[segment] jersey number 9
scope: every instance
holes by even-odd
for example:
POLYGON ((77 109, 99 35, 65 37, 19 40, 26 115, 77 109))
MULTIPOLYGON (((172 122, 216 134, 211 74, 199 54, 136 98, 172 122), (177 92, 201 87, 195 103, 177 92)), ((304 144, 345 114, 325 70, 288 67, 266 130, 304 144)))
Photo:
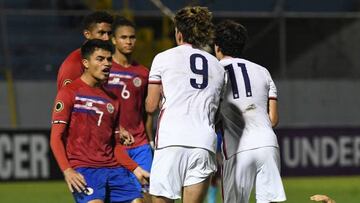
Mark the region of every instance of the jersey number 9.
POLYGON ((190 57, 190 66, 191 70, 194 74, 202 76, 202 82, 200 83, 199 84, 196 78, 190 78, 190 83, 193 88, 198 89, 203 89, 207 87, 208 85, 208 62, 207 60, 203 55, 199 54, 192 54, 190 57), (201 64, 201 66, 199 67, 195 66, 197 65, 196 62, 197 59, 200 60, 201 64))

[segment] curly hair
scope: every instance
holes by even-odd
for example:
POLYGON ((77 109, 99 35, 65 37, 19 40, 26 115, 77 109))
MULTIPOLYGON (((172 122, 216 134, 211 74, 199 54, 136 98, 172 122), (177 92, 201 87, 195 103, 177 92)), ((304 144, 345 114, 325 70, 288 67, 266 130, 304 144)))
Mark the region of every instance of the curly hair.
POLYGON ((216 25, 215 32, 215 37, 214 42, 220 49, 223 54, 228 56, 235 57, 241 57, 243 51, 247 40, 248 36, 246 28, 242 25, 234 21, 230 20, 226 20, 216 25))
POLYGON ((86 16, 83 20, 82 25, 82 29, 85 30, 90 30, 94 24, 99 23, 104 23, 112 24, 113 22, 113 16, 110 14, 104 11, 96 11, 86 16))
POLYGON ((183 38, 184 42, 190 43, 193 47, 198 48, 202 48, 212 43, 213 38, 214 34, 214 27, 212 21, 212 15, 208 8, 206 7, 194 6, 196 7, 186 7, 177 11, 174 20, 175 27, 182 33, 183 38))

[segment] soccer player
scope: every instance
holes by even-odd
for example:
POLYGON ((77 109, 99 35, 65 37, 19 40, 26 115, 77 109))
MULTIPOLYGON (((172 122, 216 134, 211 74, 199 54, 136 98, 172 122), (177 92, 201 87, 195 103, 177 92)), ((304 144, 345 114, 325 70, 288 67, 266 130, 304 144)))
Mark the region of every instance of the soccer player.
MULTIPOLYGON (((113 17, 106 12, 100 11, 92 13, 84 18, 82 28, 83 26, 83 34, 86 40, 93 39, 109 40, 111 35, 111 25, 113 21, 113 17)), ((82 63, 82 59, 80 51, 80 48, 70 53, 61 65, 58 72, 57 81, 57 89, 60 90, 60 88, 70 83, 81 76, 84 70, 82 63)))
POLYGON ((247 31, 243 26, 233 21, 227 20, 216 26, 215 33, 215 53, 220 62, 228 74, 228 80, 223 103, 221 107, 224 128, 223 149, 224 156, 223 165, 223 181, 224 203, 248 203, 253 184, 255 184, 257 203, 281 202, 286 200, 283 186, 280 174, 280 166, 279 147, 273 128, 278 123, 277 104, 277 90, 269 72, 264 67, 242 58, 242 52, 246 42, 247 36, 247 31), (239 115, 234 115, 234 111, 222 109, 223 106, 229 107, 232 106, 239 111, 239 115), (237 125, 241 130, 232 127, 237 125), (240 118, 235 121, 231 118, 240 118))
MULTIPOLYGON (((130 146, 126 147, 129 156, 141 166, 145 170, 150 172, 152 160, 152 149, 149 142, 153 144, 152 121, 152 116, 147 114, 146 122, 146 126, 144 126, 144 110, 145 98, 147 89, 149 70, 132 59, 132 55, 136 41, 135 32, 135 27, 133 23, 125 18, 120 16, 116 16, 112 25, 112 42, 115 46, 115 52, 113 56, 113 60, 112 67, 107 85, 107 88, 116 94, 121 103, 121 107, 120 125, 134 137, 134 143, 130 146)), ((148 185, 141 189, 141 185, 139 182, 138 187, 140 191, 143 190, 146 199, 150 200, 150 196, 148 194, 148 185)))
POLYGON ((129 170, 121 167, 119 162, 128 161, 127 165, 132 165, 134 172, 143 180, 148 174, 139 167, 131 159, 121 160, 127 156, 120 157, 123 150, 117 150, 120 137, 116 133, 119 116, 119 102, 114 95, 112 95, 104 90, 103 83, 107 81, 109 75, 112 62, 112 56, 113 48, 110 42, 94 39, 86 42, 81 48, 82 62, 85 69, 81 77, 75 80, 70 84, 60 90, 57 95, 53 112, 50 145, 59 166, 65 176, 65 180, 77 203, 78 202, 90 202, 97 203, 104 202, 105 198, 109 198, 110 202, 141 202, 141 194, 136 188, 135 182, 130 176, 129 170))
POLYGON ((185 7, 177 12, 174 20, 175 26, 175 37, 178 46, 160 53, 154 58, 149 75, 148 95, 146 101, 146 111, 152 113, 158 108, 161 97, 162 103, 158 122, 154 158, 150 178, 150 192, 153 202, 157 203, 166 202, 171 202, 182 197, 183 202, 203 202, 209 185, 209 178, 216 170, 216 136, 214 118, 219 104, 220 96, 224 82, 225 72, 216 58, 201 48, 212 42, 213 32, 212 15, 206 7, 185 7))

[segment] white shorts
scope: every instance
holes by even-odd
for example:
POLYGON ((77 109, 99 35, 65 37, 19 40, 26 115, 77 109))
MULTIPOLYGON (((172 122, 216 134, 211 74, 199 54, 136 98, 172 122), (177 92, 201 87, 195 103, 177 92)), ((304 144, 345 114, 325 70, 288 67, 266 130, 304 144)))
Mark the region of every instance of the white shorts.
POLYGON ((278 148, 274 147, 264 147, 255 149, 244 151, 234 155, 229 159, 223 161, 223 181, 224 203, 248 203, 253 186, 255 182, 255 193, 257 202, 278 202, 285 201, 286 198, 280 174, 280 157, 278 148))
POLYGON ((179 146, 171 146, 164 148, 155 150, 151 171, 150 180, 150 194, 156 196, 162 196, 171 199, 177 199, 181 198, 182 188, 185 186, 193 185, 201 182, 205 180, 217 170, 215 154, 205 149, 179 146))

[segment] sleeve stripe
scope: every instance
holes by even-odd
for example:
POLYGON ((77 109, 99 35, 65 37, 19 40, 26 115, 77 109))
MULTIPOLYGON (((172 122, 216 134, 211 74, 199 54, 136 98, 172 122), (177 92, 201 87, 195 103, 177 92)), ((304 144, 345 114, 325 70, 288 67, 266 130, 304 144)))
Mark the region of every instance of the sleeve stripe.
POLYGON ((162 84, 162 82, 160 81, 150 81, 147 83, 152 84, 162 84))
POLYGON ((51 123, 53 124, 67 124, 67 122, 59 120, 56 120, 51 123))
POLYGON ((269 97, 269 100, 277 100, 277 97, 269 97))

